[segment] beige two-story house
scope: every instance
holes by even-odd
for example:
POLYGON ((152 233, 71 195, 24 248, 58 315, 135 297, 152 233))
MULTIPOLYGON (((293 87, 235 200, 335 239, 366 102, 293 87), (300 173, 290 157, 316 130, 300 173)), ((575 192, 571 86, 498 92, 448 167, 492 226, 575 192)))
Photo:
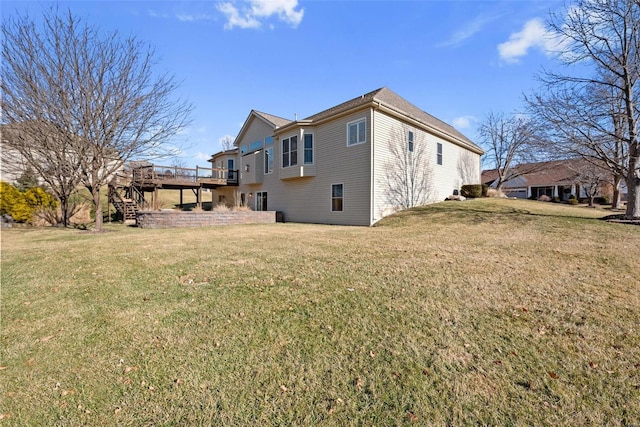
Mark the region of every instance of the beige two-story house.
POLYGON ((237 186, 217 187, 214 194, 214 202, 246 205, 253 209, 281 211, 286 221, 350 225, 371 225, 390 213, 405 208, 443 200, 462 185, 480 183, 480 160, 483 150, 454 128, 423 111, 387 88, 381 88, 300 120, 291 120, 252 110, 234 141, 236 148, 215 154, 211 160, 214 168, 227 168, 238 172, 237 186))

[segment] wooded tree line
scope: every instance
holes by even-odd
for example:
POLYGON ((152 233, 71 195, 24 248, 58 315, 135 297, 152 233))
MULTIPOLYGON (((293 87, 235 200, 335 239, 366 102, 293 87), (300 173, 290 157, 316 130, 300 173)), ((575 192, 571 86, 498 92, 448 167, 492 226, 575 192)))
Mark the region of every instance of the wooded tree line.
MULTIPOLYGON (((532 170, 515 166, 519 164, 531 164, 530 168, 540 167, 535 162, 546 160, 580 158, 597 168, 604 168, 610 174, 613 187, 617 192, 621 182, 625 181, 628 191, 626 218, 640 218, 640 142, 638 137, 640 117, 639 99, 640 61, 640 3, 636 0, 578 0, 567 7, 562 14, 551 14, 548 23, 549 33, 555 35, 558 45, 558 60, 566 72, 544 71, 537 76, 542 85, 536 93, 525 95, 525 107, 522 113, 510 115, 489 113, 480 126, 481 139, 487 149, 487 160, 499 170, 498 186, 532 170), (571 74, 576 69, 587 71, 582 74, 571 74)), ((619 199, 616 191, 614 200, 619 199)))

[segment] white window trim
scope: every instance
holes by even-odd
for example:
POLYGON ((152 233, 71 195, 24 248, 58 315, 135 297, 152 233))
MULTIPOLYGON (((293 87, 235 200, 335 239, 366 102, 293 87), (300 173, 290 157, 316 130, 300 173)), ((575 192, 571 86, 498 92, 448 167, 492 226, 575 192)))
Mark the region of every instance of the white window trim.
POLYGON ((273 145, 269 147, 265 147, 263 154, 263 161, 264 175, 269 175, 274 173, 275 167, 275 149, 274 149, 273 145), (267 151, 271 149, 272 155, 271 155, 273 166, 274 166, 272 171, 269 171, 267 166, 267 151))
POLYGON ((283 162, 281 161, 281 169, 285 169, 291 167, 296 167, 300 165, 298 161, 299 157, 298 153, 300 144, 300 139, 298 134, 292 134, 288 136, 281 139, 280 144, 280 158, 282 159, 284 153, 283 148, 283 141, 288 140, 289 149, 288 154, 289 152, 289 165, 284 166, 283 162), (297 144, 296 153, 296 164, 291 166, 291 140, 294 136, 297 139, 296 144, 297 144))
POLYGON ((267 205, 268 203, 268 192, 266 191, 259 191, 261 192, 256 192, 255 204, 255 210, 258 211, 262 211, 262 209, 258 210, 259 206, 261 208, 263 207, 258 205, 262 203, 262 196, 263 194, 267 194, 267 205))
POLYGON ((362 118, 348 122, 346 126, 346 143, 347 147, 350 147, 363 144, 366 143, 367 139, 367 124, 366 117, 362 117, 362 118), (361 123, 359 122, 364 122, 364 140, 361 142, 356 141, 355 143, 351 144, 349 142, 349 127, 354 124, 361 123))
POLYGON ((302 143, 302 165, 313 165, 315 162, 315 136, 313 132, 306 132, 303 134, 302 143), (311 135, 312 137, 312 162, 310 163, 306 163, 305 160, 305 152, 306 150, 304 144, 305 146, 305 142, 304 140, 306 135, 311 135))
POLYGON ((344 193, 345 187, 343 182, 339 183, 332 183, 330 186, 330 213, 344 213, 345 211, 345 195, 344 193), (333 186, 335 186, 336 185, 341 185, 342 187, 342 210, 338 211, 334 211, 333 208, 333 186))
POLYGON ((415 132, 412 130, 408 130, 407 133, 407 151, 413 153, 415 149, 415 132))

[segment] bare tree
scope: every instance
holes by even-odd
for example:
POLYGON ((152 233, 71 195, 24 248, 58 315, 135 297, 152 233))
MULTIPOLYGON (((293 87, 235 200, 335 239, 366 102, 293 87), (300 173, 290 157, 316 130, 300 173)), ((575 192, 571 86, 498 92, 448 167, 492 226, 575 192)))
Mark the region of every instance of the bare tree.
POLYGON ((505 116, 501 113, 490 112, 481 123, 478 130, 483 145, 486 150, 485 161, 496 169, 498 177, 496 183, 496 189, 501 190, 504 184, 518 177, 538 170, 545 166, 541 163, 537 162, 539 153, 535 148, 537 140, 536 133, 537 128, 531 120, 520 115, 505 116))
POLYGON ((479 162, 478 158, 468 151, 464 150, 459 156, 457 166, 459 186, 470 184, 478 184, 480 179, 479 162))
POLYGON ((594 199, 600 192, 603 186, 611 182, 610 180, 611 176, 607 169, 592 163, 582 160, 584 161, 573 162, 567 163, 569 168, 576 172, 575 181, 580 184, 589 198, 589 206, 592 207, 595 205, 594 199))
MULTIPOLYGON (((31 168, 37 176, 60 202, 60 211, 61 217, 58 222, 68 227, 70 218, 74 215, 79 208, 72 197, 80 183, 80 157, 74 154, 74 145, 70 134, 52 123, 38 118, 34 120, 27 120, 11 125, 2 126, 2 153, 3 171, 17 176, 31 168)), ((26 98, 23 105, 36 109, 35 100, 26 98)), ((6 114, 10 113, 7 109, 6 104, 2 103, 6 114)))
POLYGON ((591 162, 599 162, 605 165, 613 175, 616 189, 622 176, 626 179, 628 194, 626 218, 640 218, 640 141, 638 137, 640 118, 638 83, 640 79, 640 3, 636 0, 578 0, 576 4, 569 7, 564 16, 552 15, 549 26, 564 42, 565 54, 560 57, 565 65, 579 64, 593 66, 591 74, 586 76, 548 72, 544 72, 540 77, 544 85, 544 92, 528 98, 529 107, 548 125, 549 140, 553 145, 553 149, 578 155, 591 162))
POLYGON ((235 139, 230 135, 225 135, 224 137, 220 138, 219 142, 223 151, 225 151, 230 150, 234 148, 234 143, 235 139))
POLYGON ((623 142, 624 126, 621 102, 612 96, 610 88, 589 85, 577 86, 572 84, 560 85, 556 83, 543 94, 538 94, 525 98, 529 106, 529 111, 536 116, 538 121, 544 124, 544 138, 538 149, 545 150, 548 156, 554 158, 581 158, 594 166, 607 168, 610 173, 614 191, 612 207, 619 207, 619 184, 627 175, 628 167, 627 144, 623 142))
MULTIPOLYGON (((155 64, 152 50, 134 38, 121 39, 116 32, 106 34, 74 17, 71 12, 60 13, 54 8, 43 13, 43 25, 39 28, 28 15, 3 20, 2 75, 3 123, 23 125, 24 139, 12 145, 44 178, 49 173, 65 174, 64 186, 71 186, 82 183, 91 193, 96 212, 95 229, 102 229, 102 208, 101 191, 128 160, 138 158, 155 158, 168 155, 173 149, 166 142, 187 125, 191 106, 184 101, 171 99, 177 85, 172 76, 155 74, 152 69, 155 64), (40 164, 47 157, 47 168, 40 164)), ((47 181, 53 187, 63 185, 62 179, 47 181)), ((58 191, 56 195, 65 193, 67 189, 58 191)))
POLYGON ((385 165, 387 179, 385 188, 388 200, 393 206, 405 209, 426 204, 432 196, 433 188, 433 169, 429 161, 428 148, 423 132, 419 132, 405 125, 393 129, 388 144, 390 159, 385 165))

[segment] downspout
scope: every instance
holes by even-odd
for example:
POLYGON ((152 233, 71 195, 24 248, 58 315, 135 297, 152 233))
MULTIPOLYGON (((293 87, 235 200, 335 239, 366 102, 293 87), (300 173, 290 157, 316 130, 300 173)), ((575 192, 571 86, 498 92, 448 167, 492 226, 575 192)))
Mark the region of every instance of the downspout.
POLYGON ((371 158, 371 164, 370 171, 371 176, 370 181, 371 181, 370 190, 370 221, 369 226, 373 225, 375 220, 375 197, 376 193, 375 168, 375 146, 374 141, 376 140, 375 136, 375 113, 377 108, 379 108, 380 104, 379 102, 376 102, 371 111, 371 141, 370 145, 371 153, 370 160, 371 158))

